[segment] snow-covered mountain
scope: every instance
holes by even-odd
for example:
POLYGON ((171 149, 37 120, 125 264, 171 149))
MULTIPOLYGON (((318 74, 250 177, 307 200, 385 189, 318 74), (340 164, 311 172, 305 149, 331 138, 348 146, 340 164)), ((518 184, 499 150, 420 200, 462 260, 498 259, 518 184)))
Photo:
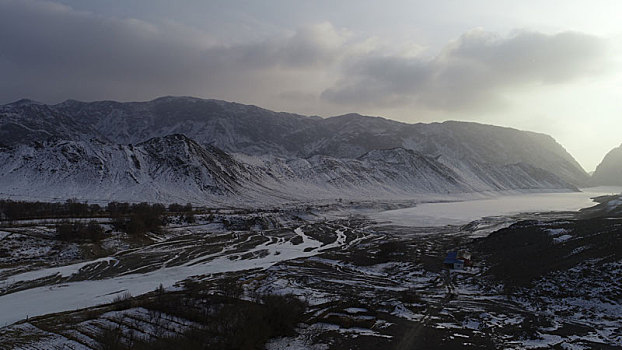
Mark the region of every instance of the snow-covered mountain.
POLYGON ((56 105, 46 105, 27 100, 0 106, 0 195, 42 199, 71 197, 94 200, 229 202, 252 201, 384 198, 411 198, 419 195, 526 189, 572 189, 584 183, 588 176, 572 157, 549 136, 506 128, 471 123, 453 122, 427 124, 407 124, 381 118, 352 114, 324 119, 277 112, 235 103, 186 97, 165 97, 147 102, 122 103, 109 101, 87 103, 70 100, 56 105))
POLYGON ((591 185, 618 186, 622 186, 622 146, 615 148, 609 152, 595 170, 589 182, 591 185))
POLYGON ((163 198, 180 200, 208 198, 229 195, 237 191, 243 182, 252 181, 252 175, 245 166, 215 147, 203 147, 182 135, 172 135, 160 138, 154 138, 136 145, 124 145, 110 144, 94 139, 86 141, 53 140, 31 145, 19 145, 11 149, 0 152, 2 192, 18 197, 50 199, 59 198, 72 198, 106 200, 143 200, 156 201, 163 198))

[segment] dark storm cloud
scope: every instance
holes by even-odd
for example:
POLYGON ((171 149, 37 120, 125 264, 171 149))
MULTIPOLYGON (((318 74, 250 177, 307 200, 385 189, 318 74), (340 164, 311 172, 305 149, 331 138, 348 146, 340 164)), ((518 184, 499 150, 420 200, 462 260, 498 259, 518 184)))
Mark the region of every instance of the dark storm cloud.
POLYGON ((118 90, 128 91, 150 85, 171 82, 185 72, 184 64, 192 59, 192 48, 188 42, 169 40, 149 24, 134 20, 113 20, 75 11, 57 4, 25 1, 0 1, 0 67, 3 81, 0 85, 1 96, 15 95, 35 96, 53 99, 60 96, 79 96, 103 94, 118 90))
POLYGON ((521 88, 535 85, 562 83, 597 72, 604 56, 605 45, 598 37, 572 32, 549 35, 533 32, 519 32, 510 37, 502 38, 480 30, 476 30, 465 34, 447 47, 437 56, 432 59, 425 59, 417 57, 389 57, 385 56, 361 57, 352 60, 343 77, 336 85, 324 91, 322 98, 335 103, 355 105, 368 104, 421 104, 433 109, 452 110, 467 108, 487 108, 499 102, 498 93, 504 89, 521 88))
POLYGON ((219 46, 212 43, 207 35, 176 26, 161 24, 156 25, 138 20, 105 18, 91 13, 76 11, 68 7, 49 2, 0 0, 0 95, 4 101, 25 97, 32 97, 52 101, 66 98, 93 99, 109 98, 134 99, 167 94, 184 94, 199 95, 207 91, 224 88, 243 79, 246 72, 272 68, 296 69, 330 63, 341 40, 331 26, 326 24, 302 29, 288 36, 256 44, 229 46, 219 46))

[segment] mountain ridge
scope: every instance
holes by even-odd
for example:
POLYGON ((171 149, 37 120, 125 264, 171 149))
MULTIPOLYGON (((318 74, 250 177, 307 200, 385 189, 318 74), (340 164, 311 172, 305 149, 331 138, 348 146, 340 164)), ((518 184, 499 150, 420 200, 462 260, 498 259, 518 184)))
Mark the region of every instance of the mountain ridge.
MULTIPOLYGON (((564 148, 548 135, 475 123, 451 121, 427 124, 412 124, 352 113, 328 118, 312 117, 272 111, 255 106, 216 100, 168 96, 145 102, 123 102, 107 101, 85 102, 70 100, 54 105, 45 105, 25 103, 0 106, 0 134, 7 136, 0 154, 2 158, 0 192, 18 194, 21 188, 35 188, 37 184, 29 184, 20 179, 42 179, 36 172, 45 172, 47 166, 57 170, 51 178, 65 179, 68 187, 77 186, 80 173, 87 173, 99 180, 92 168, 108 162, 122 169, 108 169, 104 177, 108 187, 130 187, 136 190, 127 192, 137 196, 139 187, 147 192, 160 193, 162 198, 174 197, 175 190, 195 200, 214 201, 236 196, 242 200, 267 199, 275 196, 294 200, 351 197, 379 196, 388 198, 392 195, 403 197, 443 193, 459 193, 514 190, 560 189, 575 190, 587 180, 588 175, 564 148), (72 158, 62 152, 62 141, 71 150, 72 158), (145 164, 151 172, 136 168, 136 164, 145 164), (32 157, 29 161, 18 160, 25 155, 32 157), (42 160, 54 159, 57 163, 49 164, 42 160), (99 157, 101 163, 88 162, 99 157), (77 163, 85 169, 73 169, 77 163), (154 171, 157 163, 161 172, 154 171)), ((149 194, 141 197, 157 200, 158 196, 149 194)))

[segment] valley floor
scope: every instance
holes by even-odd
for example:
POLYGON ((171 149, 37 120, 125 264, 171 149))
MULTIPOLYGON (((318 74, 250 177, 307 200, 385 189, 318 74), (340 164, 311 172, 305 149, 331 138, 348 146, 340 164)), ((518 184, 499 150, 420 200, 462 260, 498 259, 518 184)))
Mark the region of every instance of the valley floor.
POLYGON ((185 348, 352 349, 552 348, 559 349, 622 348, 622 299, 619 286, 622 282, 622 221, 615 219, 578 219, 575 212, 542 212, 483 218, 466 224, 416 227, 371 220, 368 216, 318 211, 312 208, 277 212, 232 212, 199 216, 195 224, 171 223, 163 231, 138 239, 116 232, 97 244, 61 242, 54 239, 52 223, 36 222, 0 227, 0 349, 75 349, 170 348, 171 344, 185 348), (463 249, 473 252, 474 266, 461 270, 447 270, 442 265, 447 251, 463 249))

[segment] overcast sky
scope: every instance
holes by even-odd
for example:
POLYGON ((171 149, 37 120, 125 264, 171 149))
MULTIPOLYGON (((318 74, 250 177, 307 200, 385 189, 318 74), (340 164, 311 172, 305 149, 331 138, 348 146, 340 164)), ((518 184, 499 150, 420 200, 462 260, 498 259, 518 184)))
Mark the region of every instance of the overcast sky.
POLYGON ((165 95, 185 95, 254 104, 273 110, 325 116, 354 112, 410 122, 468 120, 547 133, 556 138, 588 171, 593 170, 607 152, 622 143, 622 1, 556 1, 528 0, 364 1, 226 0, 218 1, 106 0, 18 1, 0 0, 0 104, 26 97, 53 104, 70 98, 87 101, 109 99, 124 101, 148 100, 165 95))

